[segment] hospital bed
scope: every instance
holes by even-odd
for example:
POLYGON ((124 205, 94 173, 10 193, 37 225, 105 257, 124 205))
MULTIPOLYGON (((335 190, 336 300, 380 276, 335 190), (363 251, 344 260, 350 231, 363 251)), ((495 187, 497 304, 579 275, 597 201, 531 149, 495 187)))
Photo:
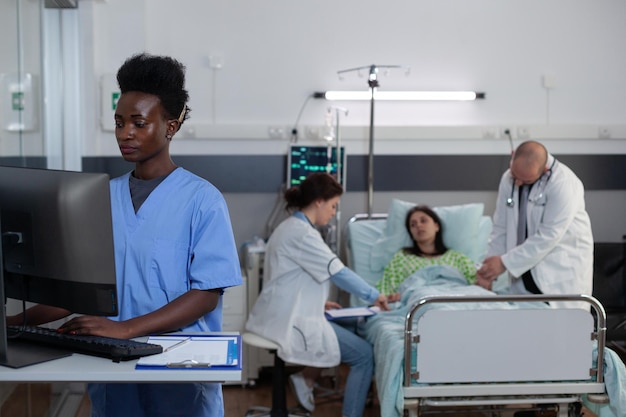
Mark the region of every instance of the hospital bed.
MULTIPOLYGON (((416 416, 438 412, 482 413, 489 416, 512 415, 517 408, 525 410, 541 409, 562 417, 580 415, 580 402, 608 403, 603 370, 605 360, 605 317, 602 305, 594 297, 577 295, 551 296, 535 296, 496 295, 479 287, 459 284, 459 292, 444 286, 441 294, 428 288, 425 292, 416 291, 407 302, 406 308, 398 313, 382 313, 366 325, 368 339, 374 346, 376 365, 376 379, 382 417, 416 416), (546 302, 578 300, 589 304, 591 312, 580 309, 548 308, 546 302)), ((373 285, 382 275, 382 269, 393 254, 408 243, 397 230, 404 230, 404 216, 413 203, 393 200, 388 214, 356 215, 347 223, 346 247, 349 266, 373 285)), ((478 262, 484 257, 492 221, 482 213, 482 205, 466 205, 435 208, 444 223, 444 240, 448 247, 462 251, 478 262)), ((623 374, 623 363, 612 363, 623 374)), ((612 389, 618 393, 624 388, 617 386, 612 389)), ((607 404, 597 408, 607 409, 607 404)))

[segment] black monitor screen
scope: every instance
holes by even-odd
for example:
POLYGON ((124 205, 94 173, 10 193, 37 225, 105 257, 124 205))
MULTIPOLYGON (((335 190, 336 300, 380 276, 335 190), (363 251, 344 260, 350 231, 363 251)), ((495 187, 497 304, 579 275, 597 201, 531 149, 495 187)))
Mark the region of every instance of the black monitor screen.
MULTIPOLYGON (((337 148, 326 146, 310 146, 292 145, 289 150, 288 158, 287 187, 299 185, 309 174, 320 172, 327 172, 337 178, 337 148)), ((341 146, 341 167, 339 179, 345 190, 345 174, 346 170, 345 157, 345 149, 341 146)))
POLYGON ((118 315, 115 275, 109 183, 109 177, 105 174, 11 167, 0 167, 0 226, 2 234, 2 253, 5 297, 61 307, 76 313, 106 316, 118 315))
MULTIPOLYGON (((3 303, 9 298, 64 308, 70 312, 104 316, 114 316, 118 314, 109 178, 106 174, 64 171, 0 166, 0 266, 0 298, 3 303)), ((21 367, 67 355, 67 351, 52 349, 43 345, 33 345, 9 338, 5 326, 0 326, 0 364, 12 367, 21 367)), ((5 323, 5 310, 0 311, 0 322, 5 323)))

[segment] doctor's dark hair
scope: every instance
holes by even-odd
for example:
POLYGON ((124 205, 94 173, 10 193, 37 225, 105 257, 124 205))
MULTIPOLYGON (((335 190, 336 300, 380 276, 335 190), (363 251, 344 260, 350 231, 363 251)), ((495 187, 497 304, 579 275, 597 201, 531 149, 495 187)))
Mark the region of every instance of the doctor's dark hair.
POLYGON ((326 201, 343 194, 343 187, 338 183, 334 177, 326 173, 315 173, 310 175, 298 186, 291 187, 285 192, 284 196, 287 203, 286 208, 288 209, 292 208, 303 209, 319 199, 326 201))
POLYGON ((448 250, 443 241, 443 225, 437 213, 431 208, 425 205, 418 205, 411 208, 407 213, 405 220, 405 227, 413 244, 411 247, 403 248, 404 252, 418 256, 423 256, 424 254, 419 247, 417 243, 413 238, 410 228, 410 220, 412 215, 417 212, 420 212, 425 214, 432 219, 439 227, 439 229, 435 236, 435 255, 443 255, 448 250))
POLYGON ((131 56, 125 61, 117 72, 117 80, 122 94, 127 92, 136 91, 154 95, 158 97, 166 113, 167 119, 178 119, 181 125, 189 116, 190 109, 186 104, 189 99, 188 92, 185 88, 185 66, 173 58, 165 56, 157 56, 144 53, 131 56))

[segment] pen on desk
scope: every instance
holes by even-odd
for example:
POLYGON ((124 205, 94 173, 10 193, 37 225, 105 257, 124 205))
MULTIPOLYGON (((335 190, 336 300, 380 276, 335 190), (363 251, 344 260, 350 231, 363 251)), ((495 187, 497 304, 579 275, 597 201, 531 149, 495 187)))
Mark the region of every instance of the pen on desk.
POLYGON ((187 338, 170 346, 163 350, 165 351, 162 352, 168 352, 185 344, 191 340, 191 338, 187 338))
POLYGON ((175 363, 167 363, 166 366, 168 368, 206 368, 211 367, 211 363, 204 363, 198 362, 194 360, 186 360, 186 361, 175 363))

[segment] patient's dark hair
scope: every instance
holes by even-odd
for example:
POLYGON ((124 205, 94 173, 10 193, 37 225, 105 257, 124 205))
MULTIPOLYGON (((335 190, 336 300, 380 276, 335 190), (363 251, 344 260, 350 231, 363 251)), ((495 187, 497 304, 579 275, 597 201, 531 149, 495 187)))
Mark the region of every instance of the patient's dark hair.
POLYGON ((410 228, 410 220, 412 215, 416 212, 421 212, 432 218, 435 223, 439 226, 439 229, 435 236, 435 245, 436 255, 443 255, 448 250, 443 241, 443 225, 439 217, 433 209, 425 205, 417 205, 409 210, 405 219, 405 227, 413 243, 411 247, 402 248, 406 253, 413 254, 417 256, 422 256, 424 255, 417 243, 413 238, 410 228))
POLYGON ((306 207, 315 201, 321 199, 326 201, 343 194, 343 188, 334 177, 326 173, 315 173, 310 175, 298 186, 291 187, 285 192, 284 196, 287 203, 286 206, 287 209, 294 208, 301 209, 306 207))
POLYGON ((136 91, 154 95, 159 98, 168 119, 178 119, 184 109, 184 115, 180 120, 180 124, 189 117, 190 109, 186 104, 190 98, 185 87, 185 66, 171 57, 150 55, 146 53, 141 53, 128 58, 119 69, 117 73, 117 80, 122 94, 127 92, 136 91))

